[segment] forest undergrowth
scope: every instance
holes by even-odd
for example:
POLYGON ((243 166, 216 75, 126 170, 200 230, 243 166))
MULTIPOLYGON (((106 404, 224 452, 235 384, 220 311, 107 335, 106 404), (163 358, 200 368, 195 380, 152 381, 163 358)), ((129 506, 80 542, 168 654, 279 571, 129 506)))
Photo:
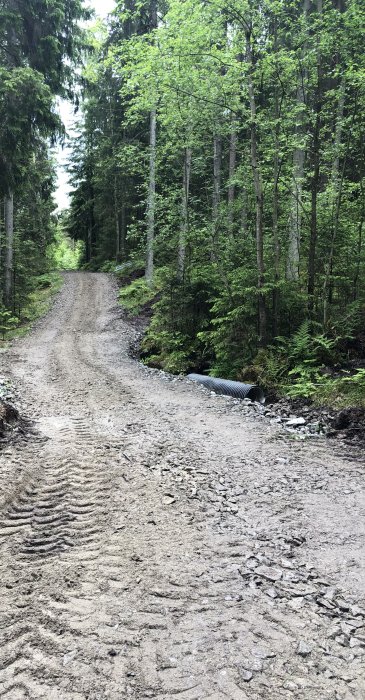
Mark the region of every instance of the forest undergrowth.
POLYGON ((24 306, 16 313, 0 307, 0 350, 2 344, 5 345, 8 341, 26 334, 37 320, 46 314, 49 309, 55 294, 61 289, 63 282, 63 278, 59 271, 54 270, 37 276, 32 279, 32 291, 29 291, 24 306))
POLYGON ((228 343, 224 336, 220 337, 213 319, 210 324, 205 322, 203 331, 192 330, 190 335, 183 330, 184 321, 189 314, 189 304, 196 303, 196 298, 185 295, 183 307, 175 305, 173 314, 166 313, 166 306, 172 307, 173 285, 170 289, 170 299, 166 302, 166 284, 168 277, 168 269, 157 269, 153 286, 147 284, 141 270, 131 265, 116 267, 116 274, 120 284, 119 302, 130 318, 142 320, 145 331, 141 340, 140 357, 145 364, 175 374, 185 374, 189 372, 200 372, 246 382, 258 383, 271 398, 305 399, 317 406, 328 406, 338 409, 352 406, 365 407, 365 361, 364 310, 361 304, 354 304, 348 309, 348 313, 335 324, 324 335, 319 324, 306 319, 290 337, 276 337, 268 347, 259 350, 252 357, 239 343, 240 337, 235 338, 236 343, 228 343))

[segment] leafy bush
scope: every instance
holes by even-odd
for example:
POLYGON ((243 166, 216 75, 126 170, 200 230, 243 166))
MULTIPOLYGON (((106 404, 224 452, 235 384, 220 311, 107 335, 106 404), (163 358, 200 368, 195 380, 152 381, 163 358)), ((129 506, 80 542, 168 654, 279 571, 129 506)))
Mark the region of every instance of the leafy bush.
POLYGON ((45 274, 38 276, 35 280, 35 288, 40 289, 47 289, 51 288, 54 282, 53 276, 52 273, 45 273, 45 274))
POLYGON ((116 264, 114 260, 107 260, 103 262, 99 269, 100 269, 100 272, 107 272, 105 273, 111 272, 115 272, 116 268, 116 264))
POLYGON ((179 373, 194 369, 204 370, 209 367, 212 358, 206 345, 201 339, 201 333, 207 327, 209 315, 210 303, 209 297, 212 289, 207 281, 199 276, 181 281, 165 267, 158 271, 158 287, 163 290, 153 305, 153 316, 142 346, 145 361, 160 367, 167 371, 179 373))
POLYGON ((174 374, 186 373, 191 365, 191 358, 193 354, 193 349, 189 344, 187 338, 178 333, 173 333, 166 331, 155 334, 153 326, 148 331, 142 343, 142 359, 150 366, 157 367, 174 374))
POLYGON ((19 323, 19 319, 11 313, 13 312, 0 307, 0 332, 4 341, 6 335, 16 327, 19 323))
POLYGON ((127 286, 122 288, 119 293, 119 300, 124 309, 126 309, 130 315, 135 316, 139 314, 147 305, 151 304, 156 297, 158 290, 155 286, 149 286, 144 278, 140 278, 135 280, 127 286))

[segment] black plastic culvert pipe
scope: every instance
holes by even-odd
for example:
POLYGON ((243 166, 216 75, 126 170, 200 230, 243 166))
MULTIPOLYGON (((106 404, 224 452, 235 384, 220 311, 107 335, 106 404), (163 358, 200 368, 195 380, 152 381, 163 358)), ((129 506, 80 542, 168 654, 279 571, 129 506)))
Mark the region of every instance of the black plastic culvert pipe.
POLYGON ((210 377, 203 375, 193 373, 188 375, 188 378, 193 381, 200 383, 210 390, 218 394, 231 396, 236 398, 243 399, 247 398, 253 401, 258 402, 263 404, 265 401, 264 393, 261 388, 256 385, 242 383, 235 381, 210 377))

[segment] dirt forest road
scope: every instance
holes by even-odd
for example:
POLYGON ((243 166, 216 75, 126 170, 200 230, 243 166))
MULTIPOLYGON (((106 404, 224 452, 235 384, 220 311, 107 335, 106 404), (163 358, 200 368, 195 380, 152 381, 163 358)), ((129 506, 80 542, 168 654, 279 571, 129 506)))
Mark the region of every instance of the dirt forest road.
POLYGON ((117 310, 114 285, 108 274, 70 273, 52 311, 26 338, 14 344, 5 359, 7 371, 25 399, 28 415, 35 417, 38 435, 5 448, 0 454, 0 586, 0 698, 56 700, 155 698, 159 700, 292 700, 365 700, 364 510, 364 469, 361 463, 335 453, 330 444, 294 441, 266 421, 255 422, 242 416, 235 402, 211 395, 187 381, 170 381, 145 369, 127 355, 134 331, 117 310))

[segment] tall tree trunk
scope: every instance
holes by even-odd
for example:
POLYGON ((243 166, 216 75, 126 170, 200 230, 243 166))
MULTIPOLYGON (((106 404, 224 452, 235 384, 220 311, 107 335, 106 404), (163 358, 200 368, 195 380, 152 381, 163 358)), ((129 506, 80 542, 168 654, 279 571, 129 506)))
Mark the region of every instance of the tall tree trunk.
POLYGON ((354 278, 353 285, 353 301, 357 301, 359 289, 359 284, 361 264, 362 250, 363 239, 364 217, 364 211, 362 217, 359 223, 358 228, 358 235, 356 255, 356 265, 354 278))
POLYGON ((310 235, 308 259, 308 307, 309 313, 313 313, 314 303, 315 279, 315 266, 317 235, 317 201, 320 177, 320 164, 319 143, 320 121, 320 104, 317 99, 315 123, 312 147, 312 161, 313 173, 311 185, 311 206, 310 229, 310 235))
POLYGON ((278 227, 279 211, 279 195, 278 186, 280 170, 279 155, 279 102, 277 89, 275 89, 275 115, 274 160, 273 176, 274 181, 272 221, 273 229, 274 255, 274 278, 273 301, 273 335, 274 339, 278 335, 279 315, 279 292, 280 270, 280 248, 278 227))
POLYGON ((289 220, 289 241, 287 265, 287 280, 294 281, 299 279, 300 248, 301 236, 301 216, 302 194, 302 182, 304 173, 305 153, 304 148, 296 148, 293 157, 293 167, 292 190, 291 202, 289 220))
POLYGON ((10 309, 13 305, 13 300, 14 290, 13 286, 14 274, 13 268, 14 244, 14 204, 13 193, 11 192, 4 198, 4 215, 5 237, 4 275, 4 303, 10 309))
MULTIPOLYGON (((123 262, 126 258, 126 241, 127 229, 126 204, 128 185, 128 181, 126 176, 122 172, 121 179, 121 195, 119 224, 120 234, 120 258, 123 262)), ((124 126, 123 130, 122 139, 123 147, 126 143, 126 129, 124 126)))
POLYGON ((125 202, 126 194, 126 189, 123 181, 122 190, 122 199, 120 209, 120 257, 121 261, 124 261, 126 257, 126 200, 125 202))
POLYGON ((241 193, 241 230, 242 238, 245 239, 247 238, 248 230, 248 221, 247 210, 248 206, 247 197, 247 189, 243 185, 241 193))
MULTIPOLYGON (((305 148, 302 144, 294 149, 293 158, 292 192, 289 219, 289 242, 287 262, 287 279, 291 281, 299 280, 300 247, 301 239, 302 192, 304 172, 305 156, 305 148)), ((307 81, 308 72, 306 69, 303 74, 298 74, 298 80, 296 100, 299 112, 298 115, 298 122, 296 126, 295 131, 297 138, 303 138, 304 134, 305 104, 305 85, 307 81)), ((310 0, 304 0, 303 7, 303 20, 305 25, 310 7, 310 0)), ((303 45, 302 58, 304 58, 306 51, 306 44, 303 45)))
POLYGON ((246 31, 246 59, 248 67, 248 72, 247 77, 250 108, 250 132, 251 154, 251 164, 253 175, 254 187, 256 203, 256 243, 257 265, 258 279, 257 277, 258 300, 258 340, 259 346, 265 346, 267 341, 267 319, 265 298, 262 290, 265 283, 263 232, 263 191, 262 178, 258 155, 258 145, 256 115, 256 101, 253 80, 254 64, 251 40, 251 31, 246 31))
MULTIPOLYGON (((154 247, 155 225, 156 184, 156 140, 157 120, 156 107, 150 111, 150 124, 149 147, 150 151, 149 162, 149 180, 147 206, 147 230, 146 253, 146 261, 145 278, 148 285, 152 285, 154 269, 154 247)), ((157 28, 157 0, 150 0, 149 13, 149 29, 152 31, 157 28)))
POLYGON ((215 135, 213 145, 213 186, 212 209, 212 256, 214 260, 217 257, 216 252, 219 216, 219 210, 221 190, 221 180, 222 158, 222 139, 220 135, 215 135))
POLYGON ((189 227, 189 211, 188 207, 190 184, 190 177, 192 153, 192 149, 186 146, 184 153, 182 191, 181 217, 178 252, 178 277, 179 281, 183 281, 184 277, 185 265, 186 243, 186 239, 189 227))
MULTIPOLYGON (((3 268, 4 246, 5 219, 5 199, 3 199, 1 208, 0 213, 0 275, 3 268)), ((4 294, 4 282, 0 291, 0 301, 3 300, 4 294)))
MULTIPOLYGON (((273 300, 273 320, 272 329, 274 338, 278 335, 279 317, 279 292, 280 270, 280 249, 278 225, 279 215, 279 193, 278 186, 280 173, 279 144, 281 110, 279 100, 279 96, 278 85, 276 84, 274 90, 274 117, 275 121, 274 138, 274 152, 273 175, 273 206, 272 217, 273 231, 274 253, 274 277, 273 300)), ((278 50, 278 39, 277 22, 275 18, 274 27, 274 50, 276 55, 278 50)), ((279 71, 279 66, 276 67, 277 71, 279 71)))
POLYGON ((228 177, 229 175, 228 198, 228 229, 231 235, 233 231, 234 211, 235 188, 234 179, 235 175, 236 163, 237 139, 237 132, 235 120, 232 117, 229 151, 229 170, 228 177))
MULTIPOLYGON (((328 322, 330 298, 332 289, 331 278, 333 267, 334 247, 338 232, 341 202, 342 196, 342 188, 344 176, 344 167, 340 178, 340 152, 342 137, 345 100, 345 79, 341 80, 337 109, 334 142, 334 146, 335 156, 332 164, 331 183, 331 205, 332 215, 331 238, 328 260, 326 265, 323 286, 323 327, 326 328, 328 322)), ((346 156, 344 159, 344 166, 346 161, 346 156)))
POLYGON ((157 12, 158 6, 158 0, 150 0, 150 29, 152 30, 156 28, 157 28, 158 22, 157 12))
POLYGON ((87 238, 87 247, 86 254, 87 262, 90 262, 92 257, 92 222, 90 217, 88 225, 87 238))
MULTIPOLYGON (((308 310, 309 314, 313 314, 314 304, 315 280, 315 269, 317 238, 317 202, 320 180, 320 137, 321 119, 322 97, 322 61, 320 49, 320 41, 319 30, 317 30, 317 83, 315 92, 314 109, 315 118, 312 145, 312 169, 313 173, 311 185, 311 206, 310 229, 310 236, 308 258, 308 310)), ((323 6, 322 0, 317 0, 317 12, 320 18, 322 16, 323 6)))
POLYGON ((145 277, 148 285, 152 284, 154 268, 154 240, 155 218, 156 180, 156 109, 153 109, 150 114, 150 143, 149 141, 150 151, 149 182, 147 208, 147 249, 145 277))
POLYGON ((278 181, 279 165, 277 152, 276 150, 274 158, 274 182, 273 205, 272 219, 273 229, 274 253, 274 278, 273 301, 273 335, 274 339, 278 335, 279 317, 279 292, 280 270, 280 248, 278 230, 278 219, 279 209, 278 204, 279 200, 278 193, 278 181))
POLYGON ((114 177, 114 210, 115 232, 115 240, 116 260, 119 261, 120 257, 120 249, 121 243, 120 228, 119 207, 118 194, 118 190, 117 175, 115 172, 114 177))
MULTIPOLYGON (((332 279, 335 244, 337 237, 340 220, 340 214, 345 168, 350 146, 353 125, 357 109, 357 95, 355 92, 355 102, 353 111, 351 128, 348 133, 346 153, 344 154, 342 170, 340 175, 340 154, 342 138, 344 113, 346 92, 346 81, 344 76, 341 76, 339 84, 339 88, 336 117, 334 140, 334 157, 332 165, 330 197, 331 201, 332 218, 330 248, 328 259, 325 269, 323 288, 323 328, 326 328, 329 318, 330 307, 332 303, 333 289, 333 283, 332 279)), ((342 14, 345 10, 345 3, 341 0, 337 0, 337 11, 342 14)), ((336 57, 336 64, 340 66, 340 54, 338 53, 336 57)))
POLYGON ((364 158, 365 154, 363 136, 361 136, 361 144, 360 175, 360 183, 361 207, 359 216, 357 244, 356 257, 356 262, 353 286, 353 301, 357 301, 359 290, 359 283, 362 259, 363 237, 363 230, 365 222, 365 195, 363 171, 364 171, 364 158))

